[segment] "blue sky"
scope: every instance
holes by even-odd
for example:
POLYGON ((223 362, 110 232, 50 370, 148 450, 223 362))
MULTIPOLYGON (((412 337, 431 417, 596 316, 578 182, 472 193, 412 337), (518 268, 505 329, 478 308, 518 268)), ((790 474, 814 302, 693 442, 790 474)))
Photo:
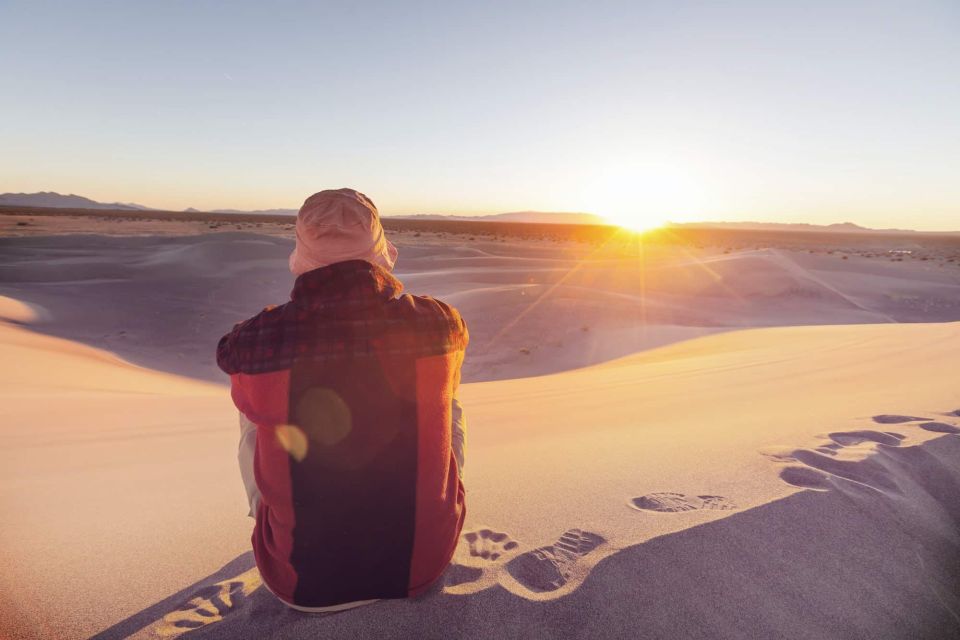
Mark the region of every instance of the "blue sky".
POLYGON ((826 223, 848 220, 876 227, 960 229, 960 4, 953 2, 588 2, 430 3, 178 2, 0 2, 0 73, 4 88, 0 126, 0 191, 53 190, 172 209, 294 207, 318 189, 351 185, 369 194, 385 213, 489 213, 524 209, 582 211, 646 220, 760 220, 826 223))

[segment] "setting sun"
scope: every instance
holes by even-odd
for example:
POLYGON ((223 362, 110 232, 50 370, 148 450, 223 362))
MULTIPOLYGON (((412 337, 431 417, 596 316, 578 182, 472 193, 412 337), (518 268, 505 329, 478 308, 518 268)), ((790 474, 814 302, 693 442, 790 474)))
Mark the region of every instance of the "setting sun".
POLYGON ((636 232, 642 232, 654 229, 665 224, 667 220, 661 219, 654 215, 636 215, 628 211, 621 213, 615 213, 603 214, 603 217, 610 223, 628 230, 636 232))
POLYGON ((667 222, 685 219, 702 208, 702 190, 690 174, 668 165, 647 163, 643 164, 626 164, 609 168, 597 174, 583 190, 583 207, 604 217, 613 224, 635 231, 644 231, 661 226, 667 222))

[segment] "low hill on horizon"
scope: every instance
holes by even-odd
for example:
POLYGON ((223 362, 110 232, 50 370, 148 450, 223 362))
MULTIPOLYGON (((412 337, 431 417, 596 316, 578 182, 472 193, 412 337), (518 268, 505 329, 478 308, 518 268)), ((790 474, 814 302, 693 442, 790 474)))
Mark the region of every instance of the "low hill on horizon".
POLYGON ((149 207, 133 203, 101 203, 85 197, 74 194, 60 194, 56 192, 38 192, 36 193, 6 193, 0 194, 0 205, 61 208, 76 208, 122 210, 150 210, 149 207))

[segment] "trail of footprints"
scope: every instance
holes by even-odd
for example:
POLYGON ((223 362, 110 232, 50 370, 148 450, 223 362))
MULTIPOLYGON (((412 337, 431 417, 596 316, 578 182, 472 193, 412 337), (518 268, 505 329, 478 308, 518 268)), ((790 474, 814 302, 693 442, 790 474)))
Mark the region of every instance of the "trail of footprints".
MULTIPOLYGON (((494 563, 502 557, 501 567, 520 585, 534 594, 550 594, 570 585, 574 579, 581 581, 588 572, 594 553, 607 542, 601 535, 578 528, 567 530, 552 544, 521 553, 519 543, 506 534, 487 528, 482 528, 462 534, 472 561, 494 563)), ((633 498, 629 505, 638 510, 659 513, 677 513, 698 510, 732 510, 738 507, 722 495, 689 495, 673 492, 659 492, 633 498)), ((446 587, 458 587, 480 580, 485 568, 455 564, 448 570, 445 582, 446 587)))
MULTIPOLYGON (((780 478, 788 484, 806 489, 829 491, 838 478, 882 491, 899 491, 896 481, 879 462, 866 453, 859 456, 841 456, 845 449, 865 444, 889 447, 899 447, 906 436, 897 432, 865 429, 830 433, 823 436, 826 442, 811 449, 768 451, 761 452, 776 462, 786 464, 780 473, 780 478)), ((929 432, 947 434, 960 434, 960 427, 952 423, 960 414, 960 409, 942 414, 951 422, 935 420, 926 417, 890 414, 874 415, 871 420, 878 425, 903 425, 909 427, 916 427, 929 432)))
MULTIPOLYGON (((474 566, 455 564, 447 571, 446 587, 456 587, 478 581, 491 566, 502 568, 522 587, 535 594, 551 594, 571 585, 574 580, 582 581, 593 562, 594 556, 607 541, 598 534, 580 529, 569 529, 552 544, 523 552, 521 545, 507 534, 486 527, 465 533, 462 537, 474 566)), ((775 450, 762 452, 768 457, 785 465, 780 474, 781 479, 794 486, 823 491, 830 489, 835 478, 840 478, 882 490, 896 490, 896 484, 879 464, 867 454, 871 446, 899 447, 906 435, 881 428, 831 432, 823 436, 824 442, 812 449, 775 450), (869 448, 860 457, 843 455, 865 445, 869 448)), ((639 511, 660 514, 676 514, 694 511, 724 511, 738 509, 737 505, 726 497, 718 495, 691 495, 675 492, 655 492, 629 499, 629 506, 639 511)), ((945 421, 917 416, 884 414, 873 416, 875 425, 910 425, 930 432, 960 435, 960 426, 954 424, 960 416, 960 409, 944 414, 945 421)))
MULTIPOLYGON (((480 528, 463 534, 462 539, 475 566, 452 564, 446 573, 444 585, 453 588, 479 581, 489 565, 499 565, 520 585, 534 594, 548 594, 559 591, 576 579, 582 581, 592 564, 591 556, 607 542, 601 535, 577 528, 567 530, 552 544, 523 552, 519 543, 506 533, 487 528, 480 528)), ((896 489, 895 482, 887 477, 883 469, 868 456, 857 459, 840 459, 842 450, 866 444, 898 448, 906 437, 899 432, 863 429, 827 433, 824 442, 812 449, 764 451, 764 455, 785 466, 779 474, 782 480, 794 486, 821 491, 829 490, 833 479, 840 478, 880 489, 896 489)), ((198 592, 186 603, 163 618, 158 630, 161 636, 174 637, 182 633, 220 620, 259 585, 259 574, 253 569, 236 578, 218 583, 198 592)), ((628 505, 640 511, 662 514, 673 514, 701 510, 733 510, 739 508, 731 500, 719 495, 691 495, 675 492, 655 492, 632 498, 628 505)), ((872 416, 876 425, 909 425, 934 433, 960 434, 957 424, 960 413, 958 409, 944 414, 945 420, 935 420, 926 417, 884 414, 872 416)))
MULTIPOLYGON (((483 565, 498 564, 520 585, 534 594, 549 594, 560 590, 575 580, 582 581, 592 564, 592 557, 607 541, 598 534, 576 528, 567 530, 552 544, 523 552, 519 543, 507 534, 488 528, 482 528, 462 534, 470 557, 482 566, 452 564, 446 572, 444 586, 454 588, 479 581, 486 570, 483 565)), ((785 466, 780 473, 781 480, 798 487, 822 491, 829 490, 833 479, 840 478, 879 489, 896 489, 896 484, 869 455, 860 459, 841 459, 837 456, 845 449, 865 444, 898 447, 906 437, 899 432, 864 429, 829 433, 824 436, 825 442, 812 449, 765 451, 764 455, 785 466)), ((186 602, 160 620, 155 629, 158 636, 171 638, 220 620, 238 607, 261 583, 255 567, 230 580, 225 580, 199 590, 186 602)), ((674 492, 656 492, 633 498, 629 502, 630 506, 640 511, 664 514, 704 510, 734 510, 738 507, 727 498, 717 495, 690 495, 674 492)), ((947 421, 915 416, 884 414, 872 416, 876 425, 906 425, 941 434, 960 434, 960 408, 943 414, 947 421)))
POLYGON ((447 587, 456 587, 479 580, 484 572, 483 564, 499 563, 523 588, 535 593, 546 593, 558 590, 568 584, 572 576, 582 568, 582 560, 606 541, 603 537, 597 534, 579 529, 571 529, 565 532, 552 544, 523 553, 519 551, 520 545, 507 534, 486 527, 462 534, 462 539, 466 544, 469 555, 475 562, 481 562, 481 567, 454 564, 448 571, 445 582, 447 587))

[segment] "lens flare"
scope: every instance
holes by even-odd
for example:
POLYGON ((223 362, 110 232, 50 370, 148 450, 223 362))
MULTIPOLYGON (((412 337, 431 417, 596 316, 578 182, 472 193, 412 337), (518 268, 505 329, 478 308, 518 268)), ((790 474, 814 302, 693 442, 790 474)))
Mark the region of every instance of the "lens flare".
POLYGON ((301 462, 305 459, 309 446, 308 438, 304 432, 297 426, 288 424, 281 424, 276 427, 275 431, 277 443, 297 461, 301 462))

